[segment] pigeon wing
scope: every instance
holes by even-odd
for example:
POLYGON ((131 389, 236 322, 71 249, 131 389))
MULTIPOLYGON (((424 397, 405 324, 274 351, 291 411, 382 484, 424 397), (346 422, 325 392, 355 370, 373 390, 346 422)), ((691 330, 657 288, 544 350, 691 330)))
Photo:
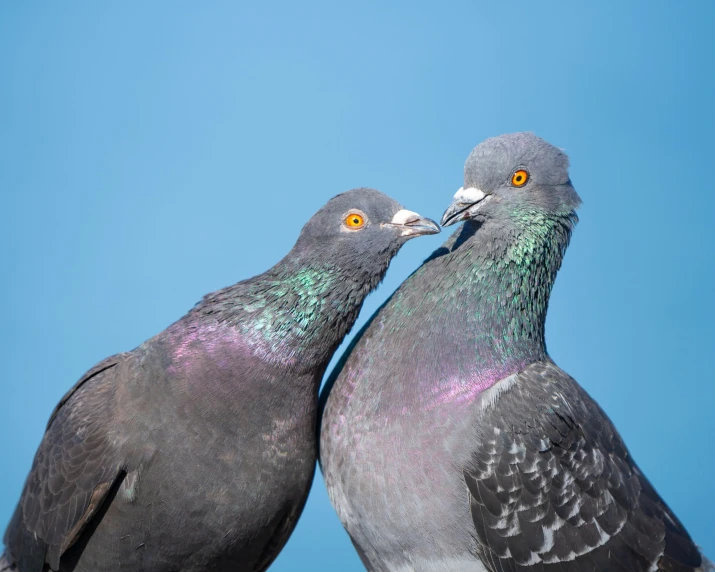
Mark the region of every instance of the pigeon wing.
POLYGON ((31 572, 42 572, 46 561, 53 570, 58 570, 61 555, 77 541, 86 526, 101 507, 111 491, 116 489, 124 475, 123 464, 108 438, 107 425, 112 415, 118 366, 127 354, 120 354, 101 362, 85 374, 61 400, 51 415, 45 434, 36 454, 18 505, 5 534, 6 557, 17 564, 19 570, 31 572))
POLYGON ((478 555, 491 572, 524 570, 569 572, 574 571, 637 571, 660 570, 683 572, 696 570, 701 564, 701 556, 687 532, 635 464, 618 433, 606 415, 576 382, 550 361, 533 364, 517 375, 516 383, 501 394, 494 405, 485 407, 478 444, 464 473, 476 536, 478 555))

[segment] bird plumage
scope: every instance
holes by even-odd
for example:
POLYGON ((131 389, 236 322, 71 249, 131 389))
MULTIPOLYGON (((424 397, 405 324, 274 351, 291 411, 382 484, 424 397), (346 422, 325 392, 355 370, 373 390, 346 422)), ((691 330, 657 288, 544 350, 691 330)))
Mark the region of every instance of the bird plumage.
POLYGON ((342 358, 324 390, 321 429, 321 464, 332 503, 369 571, 526 570, 697 570, 702 558, 684 528, 640 472, 607 416, 576 382, 552 363, 545 348, 544 327, 551 289, 570 238, 580 200, 570 183, 566 154, 531 134, 515 134, 492 139, 476 147, 465 164, 465 183, 443 218, 443 224, 467 220, 377 311, 342 358))
POLYGON ((61 400, 51 416, 18 505, 5 534, 5 564, 23 572, 125 570, 134 572, 257 571, 266 569, 288 539, 304 506, 314 473, 317 445, 315 441, 318 386, 331 356, 355 320, 365 296, 378 284, 399 247, 410 237, 439 231, 436 224, 413 213, 376 190, 358 189, 334 197, 305 225, 295 246, 277 265, 260 275, 207 296, 185 316, 132 351, 108 358, 86 373, 61 400), (359 212, 361 225, 349 227, 346 217, 359 212))

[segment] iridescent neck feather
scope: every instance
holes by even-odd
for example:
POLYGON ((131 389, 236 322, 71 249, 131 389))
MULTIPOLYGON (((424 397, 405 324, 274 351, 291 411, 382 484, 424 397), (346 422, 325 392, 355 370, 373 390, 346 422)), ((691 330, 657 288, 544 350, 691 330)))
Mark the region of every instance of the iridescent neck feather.
POLYGON ((483 390, 532 362, 542 359, 547 355, 544 331, 550 294, 576 219, 572 212, 563 216, 547 216, 538 211, 517 213, 508 230, 486 222, 480 229, 476 223, 468 223, 462 230, 466 238, 459 244, 461 237, 457 237, 445 263, 453 274, 453 286, 459 289, 462 295, 448 298, 450 302, 445 309, 446 319, 462 324, 461 333, 467 339, 460 344, 468 353, 465 357, 472 362, 478 387, 483 390))
POLYGON ((354 323, 364 298, 372 287, 371 283, 361 283, 351 279, 339 267, 321 262, 302 264, 300 259, 287 258, 263 274, 208 295, 192 310, 188 317, 197 317, 201 320, 212 319, 236 330, 255 354, 272 363, 308 369, 328 360, 354 323))

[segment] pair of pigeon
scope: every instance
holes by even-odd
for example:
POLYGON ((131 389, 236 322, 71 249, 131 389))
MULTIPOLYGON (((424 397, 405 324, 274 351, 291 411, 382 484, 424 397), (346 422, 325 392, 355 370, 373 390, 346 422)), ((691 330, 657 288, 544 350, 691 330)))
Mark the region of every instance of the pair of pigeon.
POLYGON ((378 285, 399 248, 411 237, 439 232, 439 227, 374 189, 356 189, 334 197, 305 225, 293 249, 268 272, 204 297, 187 315, 132 351, 110 357, 87 372, 60 401, 51 416, 17 508, 7 530, 0 570, 177 572, 266 570, 288 539, 307 500, 319 451, 315 432, 320 425, 320 459, 330 497, 366 568, 373 571, 467 571, 706 570, 708 565, 679 521, 638 469, 608 417, 581 387, 550 360, 544 344, 544 325, 550 292, 576 219, 579 199, 570 182, 566 154, 533 135, 521 133, 489 139, 473 149, 465 165, 465 183, 444 215, 442 225, 468 221, 403 284, 362 329, 331 376, 318 403, 318 388, 332 355, 356 319, 364 298, 378 285))

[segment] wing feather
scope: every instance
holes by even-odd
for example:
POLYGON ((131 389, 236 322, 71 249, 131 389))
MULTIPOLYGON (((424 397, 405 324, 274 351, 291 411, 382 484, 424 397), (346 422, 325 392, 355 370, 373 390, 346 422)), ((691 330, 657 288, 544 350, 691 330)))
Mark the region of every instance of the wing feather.
POLYGON ((58 570, 61 555, 75 543, 86 526, 102 505, 109 492, 123 474, 123 465, 107 434, 107 425, 112 415, 119 366, 127 354, 120 354, 101 362, 86 373, 60 401, 50 417, 46 431, 35 457, 18 505, 5 534, 6 558, 17 565, 18 569, 30 572, 42 572, 47 562, 52 570, 58 570))
POLYGON ((559 571, 565 572, 607 570, 692 572, 702 565, 701 555, 684 528, 636 466, 616 430, 605 414, 577 383, 551 362, 533 364, 517 375, 517 382, 501 395, 495 404, 484 409, 479 442, 464 473, 480 557, 490 570, 559 571))

